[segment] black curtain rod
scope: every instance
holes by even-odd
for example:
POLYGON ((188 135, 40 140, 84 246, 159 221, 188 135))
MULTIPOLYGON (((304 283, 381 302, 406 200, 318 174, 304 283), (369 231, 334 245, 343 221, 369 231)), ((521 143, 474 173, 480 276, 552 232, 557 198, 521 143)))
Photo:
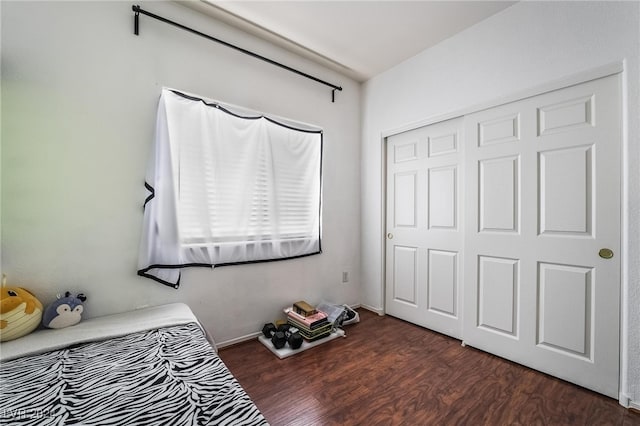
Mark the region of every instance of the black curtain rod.
POLYGON ((133 5, 131 9, 135 12, 134 21, 134 34, 139 36, 139 14, 145 15, 165 23, 169 24, 223 45, 241 52, 245 54, 282 68, 289 71, 332 88, 332 102, 335 102, 335 90, 342 91, 342 87, 330 83, 308 74, 255 53, 201 32, 142 9, 139 5, 133 5))

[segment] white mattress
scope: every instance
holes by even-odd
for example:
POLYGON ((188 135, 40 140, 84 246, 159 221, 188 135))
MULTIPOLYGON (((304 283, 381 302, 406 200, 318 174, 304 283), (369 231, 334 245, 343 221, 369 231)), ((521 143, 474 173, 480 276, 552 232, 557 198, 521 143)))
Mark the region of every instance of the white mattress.
MULTIPOLYGON (((108 338, 123 336, 131 333, 155 329, 168 326, 195 323, 206 333, 189 307, 183 303, 175 303, 158 306, 84 320, 73 326, 61 329, 42 329, 17 339, 0 343, 0 361, 6 361, 28 355, 38 354, 67 347, 75 344, 102 340, 108 338)), ((215 350, 215 344, 208 335, 206 336, 215 350)))

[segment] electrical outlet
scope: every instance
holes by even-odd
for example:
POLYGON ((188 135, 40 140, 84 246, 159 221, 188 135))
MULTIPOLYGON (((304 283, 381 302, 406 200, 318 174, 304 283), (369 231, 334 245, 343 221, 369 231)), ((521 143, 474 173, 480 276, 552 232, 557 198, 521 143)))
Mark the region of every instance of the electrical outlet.
POLYGON ((347 283, 349 280, 349 276, 348 271, 347 273, 346 271, 342 273, 342 281, 343 283, 347 283))

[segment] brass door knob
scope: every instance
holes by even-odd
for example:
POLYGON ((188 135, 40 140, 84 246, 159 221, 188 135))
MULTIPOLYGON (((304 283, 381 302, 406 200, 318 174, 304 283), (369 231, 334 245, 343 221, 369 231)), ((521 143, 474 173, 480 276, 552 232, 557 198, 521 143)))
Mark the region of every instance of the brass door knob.
POLYGON ((611 249, 605 248, 603 248, 599 250, 599 256, 604 259, 611 259, 614 255, 613 251, 611 249))
POLYGON ((388 239, 393 239, 393 235, 392 233, 388 233, 387 236, 388 239))

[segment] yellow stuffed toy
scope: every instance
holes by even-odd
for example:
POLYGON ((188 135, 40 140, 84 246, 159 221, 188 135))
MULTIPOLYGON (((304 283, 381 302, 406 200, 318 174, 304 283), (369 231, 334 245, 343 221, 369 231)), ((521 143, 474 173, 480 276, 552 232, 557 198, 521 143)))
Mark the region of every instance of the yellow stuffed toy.
POLYGON ((3 276, 0 297, 0 342, 16 339, 30 333, 38 327, 42 318, 43 306, 39 300, 32 294, 28 291, 20 287, 6 286, 6 276, 3 276))

